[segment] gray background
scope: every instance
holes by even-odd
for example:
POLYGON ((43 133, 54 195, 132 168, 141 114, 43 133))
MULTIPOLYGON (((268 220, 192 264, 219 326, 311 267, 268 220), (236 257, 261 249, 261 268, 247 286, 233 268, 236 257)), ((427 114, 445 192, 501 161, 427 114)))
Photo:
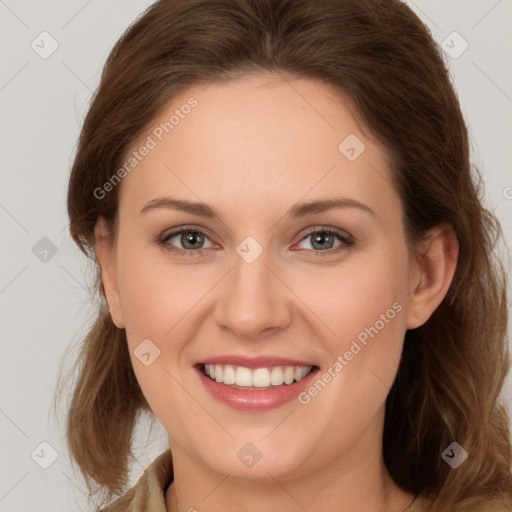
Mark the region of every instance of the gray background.
MULTIPOLYGON (((0 274, 1 342, 0 373, 0 511, 74 511, 91 509, 84 484, 71 466, 64 442, 64 407, 59 408, 60 425, 51 410, 57 375, 63 356, 69 351, 65 364, 71 363, 81 336, 94 311, 89 288, 92 272, 85 259, 74 246, 68 234, 65 204, 67 180, 79 132, 92 92, 98 84, 102 66, 112 46, 125 29, 150 2, 146 0, 72 1, 0 0, 0 106, 1 110, 0 139, 1 171, 0 218, 2 262, 0 274), (39 35, 46 30, 58 44, 56 51, 45 59, 40 54, 51 49, 52 39, 39 35), (40 467, 53 462, 46 470, 40 467)), ((508 246, 512 239, 512 174, 510 170, 512 147, 512 76, 510 72, 512 0, 417 0, 407 2, 428 25, 434 37, 448 52, 446 56, 471 133, 473 160, 483 171, 487 205, 501 220, 508 246)), ((149 463, 167 447, 166 433, 158 423, 153 429, 140 429, 137 434, 138 455, 131 477, 132 484, 149 463)), ((510 378, 502 394, 512 413, 512 386, 510 378)))

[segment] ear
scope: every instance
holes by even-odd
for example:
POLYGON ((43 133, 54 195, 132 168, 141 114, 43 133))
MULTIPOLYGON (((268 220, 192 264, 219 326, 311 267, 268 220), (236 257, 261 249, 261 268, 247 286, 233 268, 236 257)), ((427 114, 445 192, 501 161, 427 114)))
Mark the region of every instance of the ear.
POLYGON ((102 283, 105 296, 112 319, 117 328, 123 329, 125 327, 117 281, 116 258, 116 250, 115 245, 110 236, 105 218, 99 217, 95 226, 95 253, 100 267, 102 283))
POLYGON ((411 270, 411 289, 407 300, 406 321, 406 329, 413 329, 424 324, 444 299, 451 283, 456 269, 459 247, 456 235, 451 226, 447 225, 440 225, 430 230, 427 239, 421 242, 417 248, 411 270))

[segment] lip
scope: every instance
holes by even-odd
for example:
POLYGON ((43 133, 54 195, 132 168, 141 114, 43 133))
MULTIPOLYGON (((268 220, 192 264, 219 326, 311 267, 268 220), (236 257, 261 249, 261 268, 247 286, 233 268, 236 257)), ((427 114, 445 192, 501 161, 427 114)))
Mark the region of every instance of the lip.
MULTIPOLYGON (((315 376, 320 369, 315 365, 312 370, 306 377, 299 381, 291 384, 265 390, 247 390, 234 388, 211 379, 204 374, 202 365, 199 364, 194 367, 207 391, 217 400, 227 405, 236 410, 250 412, 259 412, 271 410, 280 407, 293 400, 310 385, 315 376)), ((280 364, 268 364, 269 358, 258 358, 258 365, 254 365, 249 368, 255 368, 267 366, 277 366, 280 364), (266 363, 262 365, 262 360, 266 363)), ((225 363, 226 358, 215 358, 204 362, 207 364, 236 364, 234 363, 225 363), (222 362, 211 362, 222 359, 222 362)), ((289 365, 304 366, 309 365, 302 363, 295 363, 289 365)), ((244 366, 244 364, 238 363, 237 366, 244 366)), ((235 360, 240 361, 240 358, 234 358, 235 360)), ((280 358, 279 361, 285 361, 280 358)), ((254 359, 250 361, 254 363, 254 359)))
POLYGON ((286 358, 282 358, 271 356, 245 357, 243 356, 220 356, 204 359, 195 363, 195 367, 204 364, 226 364, 236 366, 240 366, 251 369, 278 366, 317 366, 315 363, 286 358))

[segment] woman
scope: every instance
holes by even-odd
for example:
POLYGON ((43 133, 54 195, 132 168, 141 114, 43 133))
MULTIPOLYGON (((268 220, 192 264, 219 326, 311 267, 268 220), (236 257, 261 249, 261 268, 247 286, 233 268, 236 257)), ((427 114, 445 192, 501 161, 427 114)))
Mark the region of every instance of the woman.
POLYGON ((111 53, 84 124, 69 184, 68 206, 72 238, 98 267, 97 284, 104 302, 83 344, 79 374, 68 417, 69 448, 92 492, 103 491, 106 502, 125 491, 131 437, 139 411, 151 411, 167 431, 170 449, 152 463, 135 487, 104 510, 180 511, 184 510, 433 511, 510 510, 512 506, 511 452, 507 418, 498 398, 507 370, 505 274, 491 251, 500 232, 496 219, 481 205, 470 166, 467 129, 440 53, 422 22, 399 0, 160 0, 126 31, 111 53))

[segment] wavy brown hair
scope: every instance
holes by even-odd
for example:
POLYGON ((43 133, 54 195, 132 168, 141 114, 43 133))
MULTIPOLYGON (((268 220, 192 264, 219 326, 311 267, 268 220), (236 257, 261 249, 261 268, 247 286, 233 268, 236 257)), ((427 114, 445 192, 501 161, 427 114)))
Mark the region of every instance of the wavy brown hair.
MULTIPOLYGON (((512 508, 511 450, 508 419, 499 397, 508 368, 506 274, 494 251, 501 234, 498 220, 482 205, 479 174, 471 165, 467 128, 442 55, 422 21, 400 0, 157 0, 125 33, 110 53, 82 129, 69 183, 68 204, 71 237, 98 268, 94 250, 94 227, 100 215, 109 221, 112 231, 116 230, 119 185, 99 200, 93 191, 107 182, 121 166, 127 153, 160 111, 177 94, 192 85, 227 80, 250 73, 269 72, 290 78, 311 78, 328 85, 351 100, 360 123, 389 151, 394 183, 404 203, 404 230, 412 248, 429 229, 446 222, 454 228, 460 248, 455 276, 444 301, 424 325, 406 333, 402 360, 386 404, 383 451, 386 464, 395 482, 412 493, 423 493, 433 500, 432 510, 453 512, 475 510, 495 502, 512 508), (469 452, 468 460, 453 470, 440 455, 455 440, 469 452)), ((102 490, 107 500, 123 492, 126 485, 133 430, 140 411, 150 411, 131 366, 125 333, 114 325, 103 302, 93 326, 84 338, 74 371, 78 375, 67 418, 67 444, 92 494, 102 490)), ((98 269, 95 285, 99 297, 104 293, 98 269)))

